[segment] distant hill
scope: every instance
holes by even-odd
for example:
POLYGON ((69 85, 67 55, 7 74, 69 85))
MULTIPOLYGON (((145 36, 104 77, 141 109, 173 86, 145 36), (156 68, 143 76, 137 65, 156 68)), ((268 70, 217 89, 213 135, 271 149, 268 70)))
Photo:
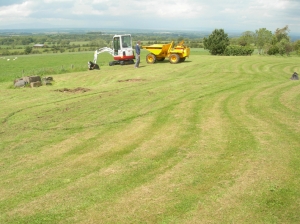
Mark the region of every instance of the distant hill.
MULTIPOLYGON (((183 36, 191 38, 202 38, 210 35, 212 31, 208 29, 204 30, 164 30, 142 29, 102 29, 80 28, 50 28, 46 29, 0 29, 0 35, 3 36, 27 35, 50 34, 85 34, 83 33, 90 34, 115 34, 120 33, 141 34, 150 33, 159 35, 178 36, 183 36)), ((241 35, 244 31, 231 31, 225 30, 226 33, 228 33, 229 37, 237 37, 241 35)), ((300 38, 300 34, 291 32, 289 35, 292 41, 299 40, 300 38)))

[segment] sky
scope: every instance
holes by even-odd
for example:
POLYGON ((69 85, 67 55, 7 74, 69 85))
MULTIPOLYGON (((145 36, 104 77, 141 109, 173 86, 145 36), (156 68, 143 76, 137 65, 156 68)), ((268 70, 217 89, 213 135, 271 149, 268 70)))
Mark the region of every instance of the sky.
POLYGON ((171 30, 178 30, 205 31, 217 29, 224 29, 225 31, 254 31, 261 28, 265 28, 273 32, 278 28, 282 28, 288 24, 290 32, 300 34, 300 0, 189 0, 112 0, 8 0, 0 0, 0 29, 55 28, 89 28, 93 30, 101 31, 101 29, 152 29, 164 31, 171 30))

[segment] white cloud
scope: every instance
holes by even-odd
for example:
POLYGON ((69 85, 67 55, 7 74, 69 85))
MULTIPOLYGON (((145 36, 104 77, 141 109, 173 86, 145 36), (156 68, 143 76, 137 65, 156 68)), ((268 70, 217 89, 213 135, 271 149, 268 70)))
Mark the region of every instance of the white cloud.
POLYGON ((226 8, 220 12, 226 13, 233 14, 231 13, 236 13, 236 10, 231 8, 226 8))
POLYGON ((295 31, 300 32, 300 17, 298 10, 300 7, 300 1, 296 0, 229 0, 225 1, 213 0, 153 0, 149 1, 135 0, 38 0, 17 0, 11 2, 19 2, 18 4, 6 3, 0 9, 0 29, 4 27, 4 24, 11 24, 11 28, 18 26, 19 21, 31 28, 33 21, 37 26, 39 23, 49 27, 58 26, 72 27, 87 26, 102 28, 114 28, 171 29, 200 29, 207 28, 211 29, 220 28, 235 30, 254 30, 264 27, 273 31, 277 28, 290 24, 290 29, 295 31))
POLYGON ((195 18, 199 16, 202 11, 203 7, 198 3, 191 3, 184 1, 179 1, 179 2, 171 4, 163 3, 158 4, 158 7, 151 7, 152 10, 148 10, 153 14, 163 18, 177 18, 178 20, 182 19, 191 18, 195 18))
MULTIPOLYGON (((20 4, 15 4, 7 6, 0 7, 0 16, 3 17, 12 18, 17 17, 28 17, 32 12, 31 7, 33 6, 33 2, 31 1, 26 1, 20 4)), ((5 18, 1 18, 3 19, 5 18)))
POLYGON ((257 7, 265 9, 285 9, 286 7, 287 6, 292 2, 288 0, 259 0, 255 3, 257 3, 257 7))
POLYGON ((49 4, 52 3, 56 3, 67 2, 71 2, 74 0, 44 0, 44 2, 49 4))
POLYGON ((79 4, 74 5, 72 9, 71 10, 72 13, 76 15, 104 15, 105 13, 103 11, 95 9, 95 8, 90 5, 83 4, 79 3, 79 4))

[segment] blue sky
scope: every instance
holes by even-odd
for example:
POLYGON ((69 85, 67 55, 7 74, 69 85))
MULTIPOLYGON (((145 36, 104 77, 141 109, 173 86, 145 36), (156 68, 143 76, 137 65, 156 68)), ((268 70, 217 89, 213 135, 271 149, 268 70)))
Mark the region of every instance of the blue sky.
POLYGON ((0 29, 43 28, 90 28, 95 30, 112 28, 117 29, 127 28, 140 29, 175 30, 193 30, 197 31, 218 29, 222 28, 226 31, 254 31, 260 28, 266 28, 273 32, 277 29, 288 25, 290 29, 291 33, 300 33, 300 0, 228 0, 224 1, 218 0, 153 0, 149 1, 139 0, 59 0, 0 0, 0 29))

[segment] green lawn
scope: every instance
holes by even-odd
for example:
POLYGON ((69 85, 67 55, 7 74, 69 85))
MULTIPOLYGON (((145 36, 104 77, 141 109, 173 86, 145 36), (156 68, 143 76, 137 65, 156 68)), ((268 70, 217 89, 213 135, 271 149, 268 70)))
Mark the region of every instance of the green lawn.
MULTIPOLYGON (((75 72, 53 75, 55 81, 52 86, 15 89, 11 87, 12 80, 5 78, 0 83, 0 99, 2 103, 0 114, 0 177, 0 223, 188 223, 299 223, 300 191, 300 81, 289 80, 294 71, 300 73, 299 57, 274 57, 260 56, 236 57, 211 56, 200 50, 194 52, 184 63, 171 64, 167 61, 151 65, 144 62, 147 51, 143 51, 141 67, 135 70, 132 65, 108 67, 109 55, 102 54, 97 58, 101 65, 101 70, 75 72), (79 87, 86 91, 72 91, 79 87), (60 91, 65 88, 71 91, 60 91)), ((83 66, 94 57, 92 53, 23 56, 14 61, 0 61, 1 68, 6 63, 19 63, 23 66, 9 67, 8 71, 12 73, 24 66, 26 70, 32 69, 32 63, 38 68, 65 65, 83 66)), ((6 77, 2 69, 1 76, 6 77)))
MULTIPOLYGON (((49 53, 29 55, 13 56, 4 56, 0 57, 0 67, 3 68, 0 72, 0 82, 7 81, 12 81, 16 78, 19 78, 23 76, 36 75, 44 75, 59 74, 69 72, 84 71, 88 69, 87 61, 93 61, 94 52, 65 53, 54 53, 56 54, 49 53)), ((111 55, 105 53, 98 56, 98 62, 97 62, 100 66, 107 65, 110 60, 113 60, 111 55)))

